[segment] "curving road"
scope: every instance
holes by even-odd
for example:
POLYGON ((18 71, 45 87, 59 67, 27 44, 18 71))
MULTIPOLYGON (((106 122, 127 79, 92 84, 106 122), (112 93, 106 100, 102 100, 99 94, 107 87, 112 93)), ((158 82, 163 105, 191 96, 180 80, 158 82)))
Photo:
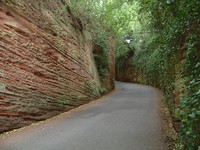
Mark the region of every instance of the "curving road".
POLYGON ((15 132, 4 139, 0 138, 0 150, 163 150, 164 145, 160 140, 161 136, 162 136, 158 102, 158 92, 152 88, 136 84, 117 82, 116 84, 118 89, 115 93, 107 97, 103 100, 98 101, 70 114, 64 114, 54 119, 45 122, 39 125, 31 126, 15 132))

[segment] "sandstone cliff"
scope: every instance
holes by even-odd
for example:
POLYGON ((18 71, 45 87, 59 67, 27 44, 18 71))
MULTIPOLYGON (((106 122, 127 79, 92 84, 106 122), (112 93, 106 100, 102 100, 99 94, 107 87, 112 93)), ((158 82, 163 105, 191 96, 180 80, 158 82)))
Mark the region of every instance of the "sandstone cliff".
MULTIPOLYGON (((1 0, 0 3, 0 132, 2 132, 28 125, 34 122, 51 117, 61 112, 66 111, 100 96, 99 90, 102 85, 95 64, 92 52, 91 34, 83 28, 80 20, 74 17, 64 0, 1 0)), ((107 81, 113 83, 114 79, 113 73, 107 81)))
POLYGON ((137 83, 141 83, 143 82, 142 77, 142 75, 139 69, 137 69, 135 65, 134 66, 133 61, 134 53, 130 51, 127 55, 126 57, 128 58, 124 59, 125 56, 120 57, 117 59, 116 66, 116 80, 120 81, 129 82, 137 83))

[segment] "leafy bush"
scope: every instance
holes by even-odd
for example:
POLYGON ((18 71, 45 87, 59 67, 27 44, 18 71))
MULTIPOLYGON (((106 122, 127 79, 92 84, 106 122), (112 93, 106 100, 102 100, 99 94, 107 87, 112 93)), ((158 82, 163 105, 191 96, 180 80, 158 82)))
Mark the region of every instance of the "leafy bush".
POLYGON ((94 43, 94 47, 93 49, 94 57, 97 67, 101 80, 102 79, 108 74, 109 68, 111 62, 110 61, 110 47, 109 40, 107 36, 103 31, 99 32, 97 30, 96 37, 93 39, 94 43))

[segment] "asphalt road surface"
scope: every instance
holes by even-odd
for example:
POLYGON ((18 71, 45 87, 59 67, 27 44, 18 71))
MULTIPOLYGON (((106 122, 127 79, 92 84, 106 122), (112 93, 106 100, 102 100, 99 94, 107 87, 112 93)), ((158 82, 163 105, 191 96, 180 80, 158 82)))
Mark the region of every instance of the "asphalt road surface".
POLYGON ((69 114, 64 114, 54 119, 45 122, 41 124, 28 127, 22 130, 17 131, 3 139, 0 139, 0 150, 162 150, 164 145, 160 140, 162 135, 161 128, 161 123, 159 115, 158 96, 157 91, 149 87, 136 84, 116 82, 116 85, 118 90, 111 95, 94 103, 81 108, 79 111, 75 111, 69 114))

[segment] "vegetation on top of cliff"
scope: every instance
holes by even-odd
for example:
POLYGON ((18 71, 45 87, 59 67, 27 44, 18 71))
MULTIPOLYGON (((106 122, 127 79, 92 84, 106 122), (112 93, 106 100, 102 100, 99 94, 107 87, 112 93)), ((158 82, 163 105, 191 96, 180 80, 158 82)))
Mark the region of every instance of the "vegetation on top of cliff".
MULTIPOLYGON (((83 0, 79 1, 75 1, 70 3, 77 7, 73 7, 75 12, 79 12, 76 16, 83 15, 87 16, 79 18, 87 18, 83 21, 86 28, 97 34, 103 32, 105 36, 114 35, 117 41, 116 66, 119 70, 123 67, 127 59, 131 55, 133 55, 133 63, 142 74, 143 80, 142 82, 159 88, 165 93, 167 102, 174 117, 181 120, 180 141, 178 145, 179 149, 195 150, 200 148, 200 131, 199 127, 200 121, 200 90, 200 56, 199 49, 200 45, 199 41, 200 37, 200 13, 200 2, 196 0, 188 0, 184 1, 180 0, 99 0, 83 0), (175 93, 178 88, 178 95, 175 93), (174 99, 178 97, 178 102, 174 99)), ((106 59, 105 54, 96 57, 102 62, 106 59)), ((106 37, 99 36, 99 42, 106 37)), ((101 70, 106 67, 102 66, 101 70)), ((106 54, 108 51, 104 50, 106 54)))

